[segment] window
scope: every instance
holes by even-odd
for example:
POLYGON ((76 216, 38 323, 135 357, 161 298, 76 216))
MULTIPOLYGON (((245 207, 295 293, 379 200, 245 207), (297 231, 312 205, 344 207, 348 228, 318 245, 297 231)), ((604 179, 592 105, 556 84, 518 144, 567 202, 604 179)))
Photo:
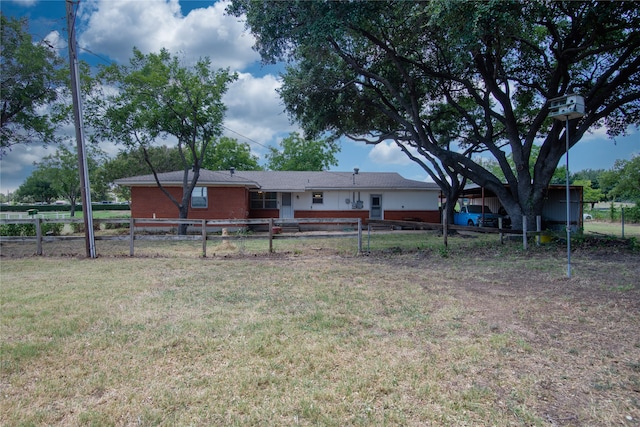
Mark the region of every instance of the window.
POLYGON ((312 195, 312 203, 315 204, 322 204, 323 202, 323 192, 313 192, 312 195))
POLYGON ((277 192, 262 192, 250 192, 250 209, 277 209, 277 192))
POLYGON ((207 187, 194 187, 194 188, 191 194, 191 208, 208 208, 207 187))

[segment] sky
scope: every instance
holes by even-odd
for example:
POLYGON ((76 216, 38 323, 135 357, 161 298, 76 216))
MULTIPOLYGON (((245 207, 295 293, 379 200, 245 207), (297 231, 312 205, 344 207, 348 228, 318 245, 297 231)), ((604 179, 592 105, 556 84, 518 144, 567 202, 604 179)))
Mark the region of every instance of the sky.
MULTIPOLYGON (((281 83, 280 74, 284 69, 283 64, 263 65, 257 52, 253 50, 254 39, 241 19, 225 15, 226 1, 164 0, 81 0, 76 20, 77 38, 80 49, 80 59, 93 65, 128 62, 134 45, 144 53, 157 52, 163 47, 187 61, 194 61, 201 57, 209 57, 214 68, 227 68, 238 73, 239 79, 231 85, 223 100, 227 108, 224 124, 226 135, 247 143, 264 166, 268 146, 277 147, 280 141, 294 131, 302 132, 300 128, 291 122, 276 92, 281 83)), ((336 171, 350 171, 357 167, 363 172, 397 172, 406 178, 424 181, 429 180, 428 175, 421 167, 411 161, 392 143, 381 143, 374 146, 345 139, 340 141, 341 152, 337 155, 338 165, 330 168, 336 171)), ((1 12, 8 16, 29 18, 29 29, 35 40, 45 39, 57 48, 61 56, 67 57, 66 9, 64 0, 0 0, 1 12)), ((611 140, 601 131, 586 135, 569 153, 570 168, 572 172, 587 169, 611 169, 616 159, 628 159, 640 153, 640 133, 635 129, 633 134, 611 140)), ((0 159, 0 193, 13 192, 34 170, 34 163, 55 152, 55 148, 31 144, 16 146, 0 159)), ((101 149, 114 156, 121 147, 103 143, 101 149)), ((73 127, 69 127, 60 131, 73 137, 73 127)), ((564 157, 559 164, 565 165, 564 157)))

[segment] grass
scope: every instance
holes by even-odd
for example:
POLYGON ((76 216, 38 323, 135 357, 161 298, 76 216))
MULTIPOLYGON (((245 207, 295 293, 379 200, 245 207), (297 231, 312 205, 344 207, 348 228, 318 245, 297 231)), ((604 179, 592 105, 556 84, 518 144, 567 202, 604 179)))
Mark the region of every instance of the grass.
POLYGON ((1 271, 0 417, 6 425, 330 425, 619 425, 640 418, 637 390, 640 359, 640 291, 637 279, 638 253, 622 249, 576 250, 574 278, 565 280, 562 250, 551 245, 523 252, 518 244, 497 245, 494 239, 452 237, 446 258, 441 254, 441 238, 426 233, 375 234, 370 256, 354 257, 351 239, 278 240, 274 256, 265 255, 260 241, 247 240, 241 254, 238 245, 204 259, 198 257, 198 242, 141 242, 141 258, 120 257, 117 250, 94 260, 65 256, 2 258, 1 271))
MULTIPOLYGON (((603 221, 585 221, 584 228, 585 233, 595 233, 607 235, 620 237, 622 233, 622 227, 621 223, 614 223, 603 221)), ((627 223, 624 228, 625 238, 634 237, 640 237, 640 224, 631 224, 627 223)))

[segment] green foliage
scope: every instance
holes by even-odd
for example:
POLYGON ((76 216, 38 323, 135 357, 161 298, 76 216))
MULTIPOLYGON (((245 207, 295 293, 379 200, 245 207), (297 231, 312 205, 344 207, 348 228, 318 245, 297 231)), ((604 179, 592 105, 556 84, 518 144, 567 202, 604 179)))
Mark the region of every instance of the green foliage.
POLYGON ((583 186, 583 202, 591 204, 592 210, 595 203, 605 200, 605 195, 600 189, 596 189, 592 188, 592 184, 591 180, 582 180, 578 179, 573 181, 572 184, 578 186, 583 186))
MULTIPOLYGON (((159 138, 174 137, 177 141, 177 148, 185 176, 181 200, 175 199, 158 181, 158 185, 179 210, 180 218, 187 218, 190 195, 197 182, 203 159, 211 143, 221 132, 225 109, 222 99, 228 85, 238 77, 227 70, 213 70, 209 58, 201 59, 191 66, 182 65, 177 56, 173 56, 164 48, 158 53, 144 54, 135 47, 129 64, 104 66, 98 75, 103 87, 115 87, 118 93, 110 94, 97 92, 86 103, 87 121, 95 130, 94 138, 114 141, 142 151, 145 163, 155 172, 157 166, 152 163, 147 151, 159 138)), ((180 232, 186 232, 186 225, 180 232)))
POLYGON ((374 144, 388 139, 415 150, 403 150, 414 160, 430 166, 434 158, 446 170, 458 174, 494 192, 513 218, 541 214, 545 192, 565 151, 565 125, 549 117, 548 99, 574 92, 585 94, 585 117, 569 121, 569 148, 579 142, 584 133, 604 125, 612 136, 640 123, 640 65, 637 60, 640 43, 640 12, 634 2, 538 2, 515 1, 461 2, 278 2, 233 0, 229 12, 246 18, 256 41, 256 47, 265 61, 289 60, 288 65, 280 92, 288 111, 309 135, 347 136, 374 144), (509 186, 505 188, 500 177, 469 157, 469 153, 485 153, 493 157, 509 186))
POLYGON ((16 201, 24 203, 41 202, 46 203, 50 203, 58 198, 58 191, 54 188, 50 179, 47 175, 46 171, 36 169, 21 185, 16 191, 14 196, 16 201))
MULTIPOLYGON (((34 223, 21 223, 19 224, 0 224, 0 236, 36 236, 36 231, 34 223)), ((41 225, 41 231, 43 235, 60 235, 64 224, 58 223, 43 222, 41 225)))
POLYGON ((49 143, 57 141, 55 131, 64 119, 64 109, 60 103, 60 89, 64 89, 66 80, 65 62, 46 41, 35 42, 28 32, 27 19, 17 19, 0 14, 1 24, 1 38, 2 42, 0 68, 0 92, 2 107, 0 119, 0 156, 13 145, 35 141, 49 143), (48 112, 42 112, 44 107, 48 107, 48 112))
POLYGON ((615 162, 612 169, 602 174, 602 181, 603 185, 612 188, 608 193, 610 198, 614 200, 635 202, 640 204, 640 155, 636 155, 629 160, 620 159, 615 162))
MULTIPOLYGON (((121 151, 113 158, 106 161, 103 168, 104 169, 103 176, 105 182, 110 184, 118 179, 140 175, 151 174, 153 171, 145 159, 145 156, 153 166, 157 173, 169 172, 183 169, 183 162, 177 147, 168 147, 164 145, 158 147, 154 146, 148 147, 133 147, 130 149, 121 151)), ((118 187, 114 188, 114 193, 123 200, 130 200, 130 187, 118 187)))
POLYGON ((202 167, 209 170, 228 170, 233 167, 237 170, 253 171, 262 169, 258 162, 258 157, 251 154, 251 150, 249 144, 245 143, 239 143, 236 139, 222 136, 211 144, 206 151, 202 160, 202 167))
POLYGON ((281 142, 282 151, 270 146, 270 153, 266 155, 268 162, 267 166, 269 170, 283 171, 316 171, 327 170, 333 165, 337 165, 337 160, 335 156, 340 150, 339 146, 327 140, 312 140, 302 138, 298 133, 295 132, 281 142))

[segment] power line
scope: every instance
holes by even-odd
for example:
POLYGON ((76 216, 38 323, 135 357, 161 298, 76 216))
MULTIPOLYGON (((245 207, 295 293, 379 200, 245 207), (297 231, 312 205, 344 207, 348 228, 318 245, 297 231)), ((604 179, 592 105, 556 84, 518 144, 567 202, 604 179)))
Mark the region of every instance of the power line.
POLYGON ((227 130, 245 139, 262 147, 267 149, 272 148, 254 140, 253 139, 243 135, 238 132, 231 129, 226 126, 223 125, 222 127, 227 130))

